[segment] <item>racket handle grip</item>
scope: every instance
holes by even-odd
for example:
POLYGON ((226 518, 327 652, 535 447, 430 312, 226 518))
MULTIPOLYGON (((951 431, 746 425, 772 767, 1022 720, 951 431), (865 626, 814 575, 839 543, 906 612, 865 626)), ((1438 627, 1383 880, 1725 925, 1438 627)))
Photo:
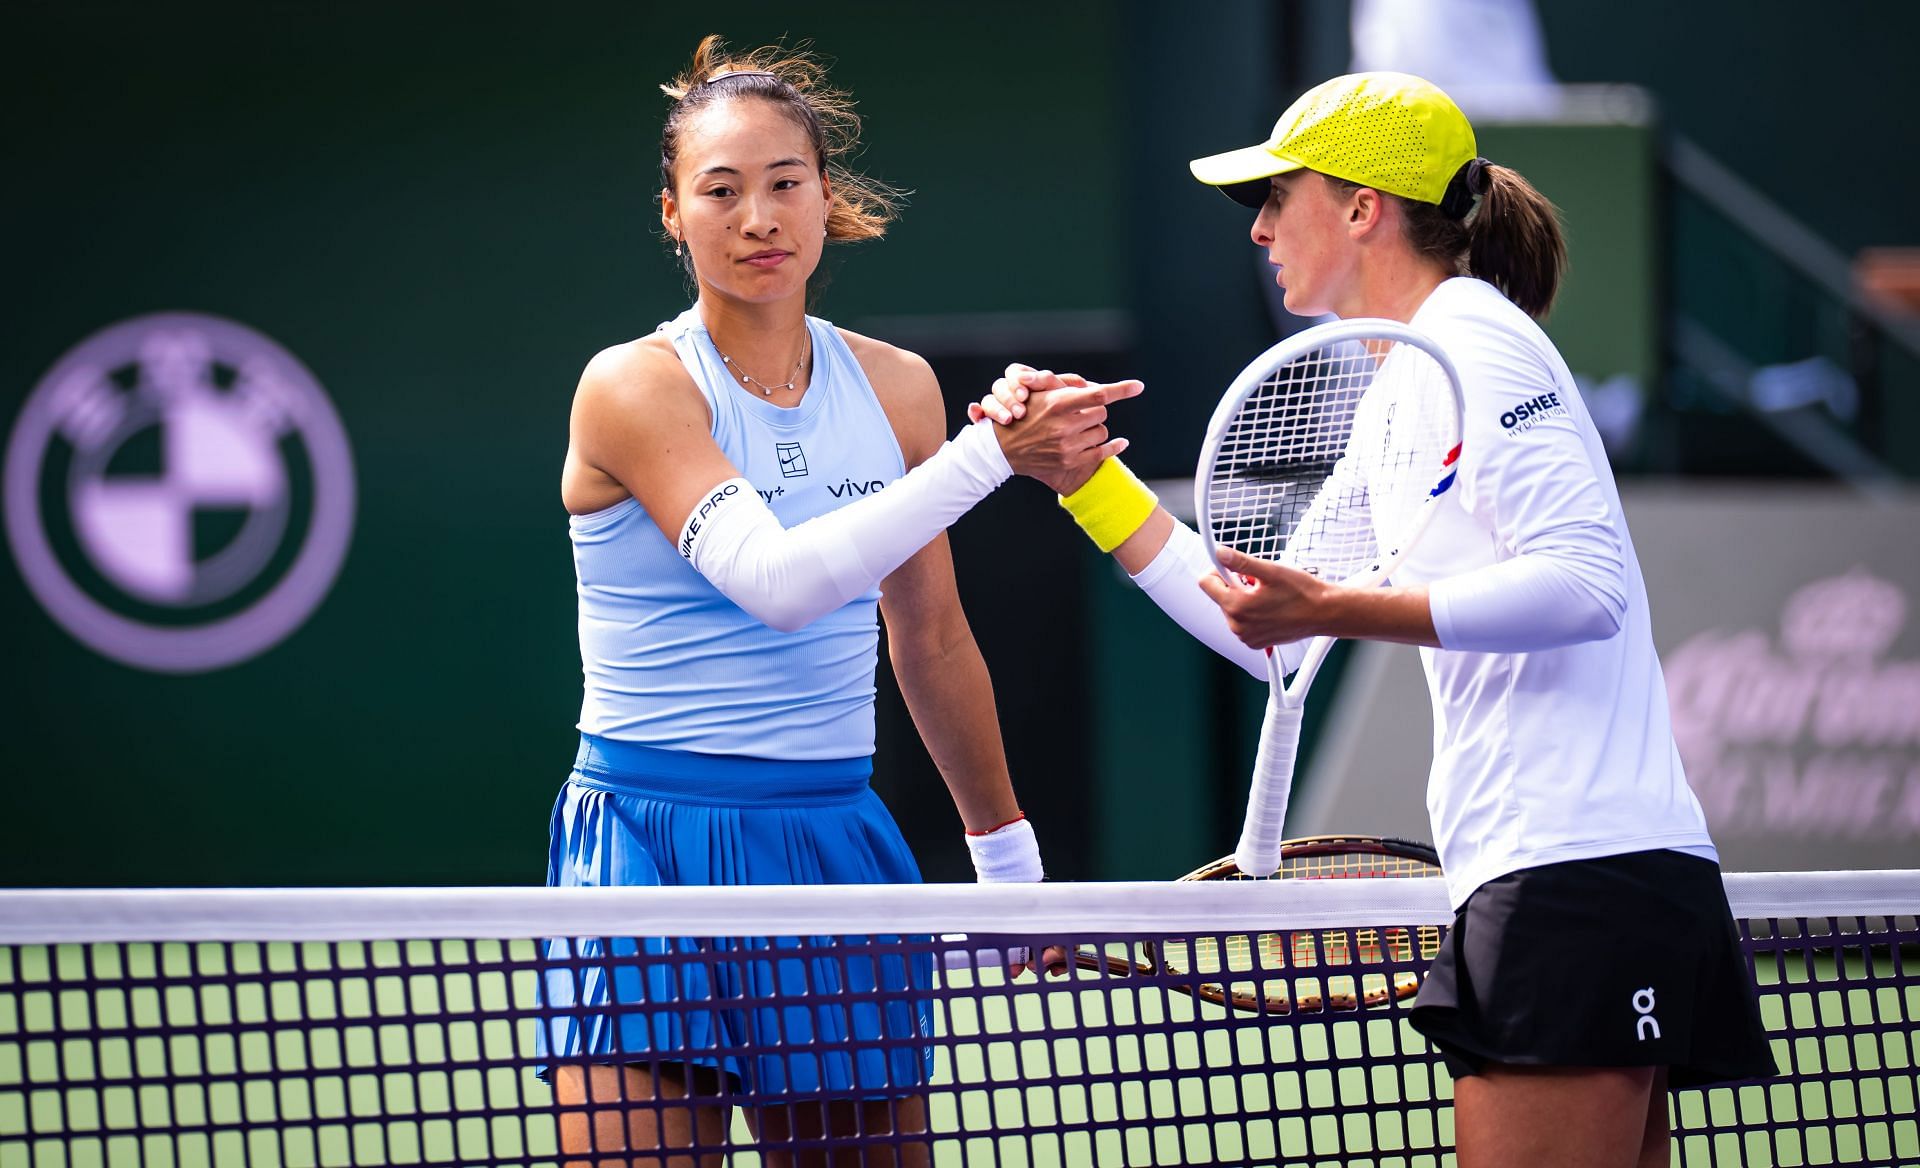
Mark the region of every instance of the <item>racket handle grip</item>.
POLYGON ((1303 706, 1285 704, 1276 691, 1270 697, 1263 723, 1242 834, 1235 851, 1235 864, 1247 875, 1266 878, 1279 868, 1285 820, 1302 726, 1303 706))

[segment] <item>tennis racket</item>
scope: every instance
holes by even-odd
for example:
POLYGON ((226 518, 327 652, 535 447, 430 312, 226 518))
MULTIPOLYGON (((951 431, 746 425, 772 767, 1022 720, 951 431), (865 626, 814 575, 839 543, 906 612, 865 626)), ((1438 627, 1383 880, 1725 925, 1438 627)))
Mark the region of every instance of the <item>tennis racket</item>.
MULTIPOLYGON (((1313 327, 1270 348, 1238 375, 1214 411, 1195 477, 1197 525, 1217 565, 1222 547, 1285 564, 1351 588, 1377 587, 1413 549, 1457 477, 1462 427, 1461 388, 1452 364, 1430 339, 1397 322, 1362 318, 1313 327)), ((1269 649, 1270 696, 1263 721, 1243 831, 1233 857, 1243 873, 1275 872, 1299 741, 1304 697, 1335 638, 1309 638, 1289 684, 1279 654, 1269 649)), ((1221 567, 1230 585, 1241 582, 1221 567)))
MULTIPOLYGON (((1171 974, 1171 986, 1220 1005, 1262 1014, 1289 1014, 1376 1007, 1412 997, 1419 989, 1421 968, 1437 954, 1443 930, 1437 925, 1298 930, 1206 936, 1143 943, 1135 954, 1081 947, 1074 952, 1074 965, 1113 977, 1171 974)), ((1264 877, 1249 877, 1232 856, 1224 857, 1181 877, 1181 881, 1356 879, 1428 877, 1443 874, 1434 850, 1424 843, 1390 838, 1330 835, 1284 841, 1276 868, 1264 877)))

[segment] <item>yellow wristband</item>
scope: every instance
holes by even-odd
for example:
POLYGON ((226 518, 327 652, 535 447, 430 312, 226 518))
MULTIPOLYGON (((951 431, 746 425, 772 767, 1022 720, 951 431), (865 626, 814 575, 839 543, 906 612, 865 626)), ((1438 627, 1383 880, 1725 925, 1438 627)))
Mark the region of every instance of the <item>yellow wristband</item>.
POLYGON ((1157 495, 1116 458, 1107 458, 1089 480, 1072 494, 1058 498, 1060 503, 1093 540, 1103 553, 1110 553, 1140 528, 1158 506, 1157 495))

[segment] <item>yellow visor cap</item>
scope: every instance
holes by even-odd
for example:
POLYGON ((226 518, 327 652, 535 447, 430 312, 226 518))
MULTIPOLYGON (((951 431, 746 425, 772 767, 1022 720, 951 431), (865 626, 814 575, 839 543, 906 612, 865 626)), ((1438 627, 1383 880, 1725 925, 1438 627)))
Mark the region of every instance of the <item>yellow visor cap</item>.
POLYGON ((1336 77, 1306 92, 1283 113, 1265 143, 1193 160, 1189 166, 1196 179, 1248 202, 1234 187, 1304 168, 1418 201, 1440 205, 1455 174, 1478 154, 1472 126, 1457 105, 1440 88, 1414 75, 1391 72, 1366 72, 1336 77))

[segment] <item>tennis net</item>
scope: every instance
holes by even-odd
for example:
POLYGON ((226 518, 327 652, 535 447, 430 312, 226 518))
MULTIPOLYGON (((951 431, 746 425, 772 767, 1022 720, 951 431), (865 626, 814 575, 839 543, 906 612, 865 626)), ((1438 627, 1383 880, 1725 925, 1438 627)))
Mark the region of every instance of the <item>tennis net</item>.
MULTIPOLYGON (((1346 1164, 1419 1166, 1451 1162, 1451 1084, 1439 1059, 1407 1024, 1410 994, 1450 913, 1437 880, 1415 879, 1246 883, 792 888, 20 891, 0 893, 0 1168, 69 1166, 718 1164, 890 1162, 948 1165, 1346 1164), (1007 975, 1006 956, 1072 953, 1058 976, 1007 975), (658 1075, 659 1089, 583 1065, 582 1048, 658 1075), (620 1147, 663 1127, 674 1150, 651 1159, 620 1147)), ((1782 1075, 1769 1081, 1676 1092, 1671 1103, 1678 1164, 1920 1164, 1915 1088, 1920 1042, 1920 872, 1731 875, 1727 879, 1782 1075)))

